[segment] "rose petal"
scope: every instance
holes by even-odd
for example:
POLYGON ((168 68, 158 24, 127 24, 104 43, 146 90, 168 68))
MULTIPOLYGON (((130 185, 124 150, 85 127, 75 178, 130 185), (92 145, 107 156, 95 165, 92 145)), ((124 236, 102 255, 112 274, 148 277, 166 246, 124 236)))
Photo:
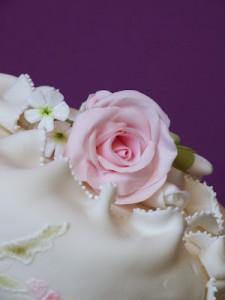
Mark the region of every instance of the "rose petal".
POLYGON ((167 174, 171 167, 171 165, 176 156, 177 150, 175 144, 170 141, 171 137, 167 133, 168 129, 165 124, 161 121, 161 135, 159 139, 159 144, 157 150, 156 157, 154 157, 154 162, 152 166, 152 172, 145 184, 141 188, 135 192, 130 194, 125 197, 118 196, 116 203, 119 204, 126 204, 139 202, 149 198, 151 196, 164 184, 167 178, 167 174))
POLYGON ((92 188, 99 192, 99 186, 106 184, 109 182, 113 183, 117 185, 117 191, 119 195, 123 195, 124 196, 128 194, 136 192, 138 190, 145 184, 146 180, 146 173, 142 171, 141 171, 134 173, 122 173, 122 174, 114 172, 108 171, 104 171, 104 176, 102 176, 103 173, 101 172, 92 165, 90 164, 83 165, 83 169, 85 174, 86 181, 89 182, 92 188), (96 180, 89 180, 93 178, 96 180))
POLYGON ((133 149, 127 147, 118 140, 118 136, 120 137, 125 136, 129 136, 131 139, 131 136, 126 134, 126 133, 122 135, 120 133, 116 133, 116 136, 112 136, 104 143, 97 147, 97 154, 101 156, 110 162, 116 165, 121 167, 126 166, 130 166, 135 164, 139 161, 140 157, 141 149, 139 139, 135 136, 132 137, 134 141, 133 140, 133 145, 129 145, 134 147, 133 148, 133 149), (132 160, 125 159, 119 156, 117 152, 119 150, 124 149, 126 148, 132 157, 132 160))
POLYGON ((141 106, 146 107, 150 107, 153 109, 151 110, 156 110, 162 120, 166 125, 168 127, 169 127, 170 121, 168 117, 160 107, 154 100, 147 96, 137 91, 133 90, 123 90, 125 91, 121 91, 110 94, 99 101, 95 103, 95 107, 99 107, 97 108, 103 107, 114 106, 122 108, 128 108, 126 107, 132 103, 133 103, 134 107, 139 107, 141 106))
POLYGON ((87 110, 83 112, 78 115, 76 121, 73 126, 68 141, 65 153, 71 159, 71 163, 79 169, 80 177, 83 177, 82 174, 83 173, 82 168, 79 168, 79 164, 85 165, 86 163, 87 155, 86 151, 88 150, 88 140, 93 132, 98 129, 102 128, 103 124, 107 124, 108 119, 109 120, 117 113, 118 109, 113 107, 104 109, 104 113, 102 116, 102 109, 97 108, 92 110, 87 110))
POLYGON ((113 152, 117 154, 120 158, 126 160, 124 161, 129 161, 132 157, 133 155, 132 150, 129 146, 128 148, 124 143, 122 143, 121 139, 117 138, 112 144, 112 148, 113 152))
POLYGON ((116 123, 124 123, 126 124, 125 128, 135 129, 138 133, 138 135, 142 137, 145 142, 146 144, 150 138, 151 140, 151 131, 149 122, 148 118, 153 118, 157 120, 159 120, 159 119, 158 115, 153 112, 147 119, 145 116, 144 118, 145 112, 146 111, 139 110, 135 107, 129 106, 126 110, 124 109, 119 109, 118 113, 115 116, 112 121, 116 123))
POLYGON ((126 129, 126 124, 124 123, 117 123, 109 121, 103 126, 99 128, 98 129, 98 133, 96 136, 96 145, 97 147, 101 145, 103 143, 109 139, 119 131, 125 131, 126 129))
POLYGON ((123 149, 128 149, 126 150, 130 153, 129 158, 127 156, 126 160, 130 160, 132 157, 132 163, 135 159, 135 161, 140 158, 141 150, 140 143, 140 139, 139 139, 136 137, 129 134, 124 133, 119 135, 117 141, 119 140, 121 142, 118 144, 113 144, 113 147, 115 147, 114 151, 120 151, 123 149))
POLYGON ((98 146, 96 150, 97 154, 97 160, 99 156, 100 156, 104 158, 108 161, 117 166, 123 167, 123 163, 121 163, 120 159, 116 153, 112 150, 112 145, 115 138, 113 135, 112 137, 107 140, 99 146, 98 146))
POLYGON ((122 166, 123 167, 117 166, 115 165, 103 157, 99 155, 98 158, 99 161, 104 168, 104 169, 109 170, 115 171, 121 173, 131 173, 136 172, 142 169, 148 165, 149 165, 153 158, 155 151, 155 146, 153 142, 151 141, 149 141, 149 143, 146 147, 138 163, 127 166, 126 167, 122 166))
POLYGON ((87 97, 89 98, 84 103, 85 109, 88 109, 94 107, 98 101, 102 99, 111 94, 111 92, 106 90, 99 90, 101 91, 97 91, 95 94, 91 94, 87 97))
POLYGON ((136 190, 137 191, 128 195, 122 196, 117 196, 116 204, 130 204, 140 202, 147 199, 153 195, 156 191, 158 191, 161 186, 165 183, 167 176, 165 176, 153 184, 147 187, 136 190))
POLYGON ((89 138, 88 149, 88 153, 89 157, 88 159, 91 163, 93 165, 99 170, 101 169, 102 170, 101 166, 99 164, 96 151, 96 129, 91 135, 89 138))
POLYGON ((165 124, 161 121, 160 123, 161 127, 159 139, 159 142, 157 146, 156 156, 154 158, 154 171, 153 173, 147 182, 145 186, 151 185, 158 181, 159 179, 164 177, 170 170, 173 162, 177 154, 177 148, 170 135, 168 129, 165 124))

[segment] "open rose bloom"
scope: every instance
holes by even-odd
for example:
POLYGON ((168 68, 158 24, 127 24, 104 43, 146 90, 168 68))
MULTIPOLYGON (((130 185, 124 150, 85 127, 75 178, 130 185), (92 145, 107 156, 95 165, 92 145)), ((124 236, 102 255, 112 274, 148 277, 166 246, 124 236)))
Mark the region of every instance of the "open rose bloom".
POLYGON ((169 171, 177 154, 177 149, 175 144, 169 133, 169 120, 167 116, 154 101, 140 92, 128 90, 114 93, 106 91, 100 91, 90 97, 82 106, 83 110, 78 116, 72 128, 65 153, 70 159, 76 175, 81 181, 85 182, 89 185, 98 193, 101 186, 109 182, 117 185, 117 204, 129 204, 143 201, 149 198, 165 183, 169 171))

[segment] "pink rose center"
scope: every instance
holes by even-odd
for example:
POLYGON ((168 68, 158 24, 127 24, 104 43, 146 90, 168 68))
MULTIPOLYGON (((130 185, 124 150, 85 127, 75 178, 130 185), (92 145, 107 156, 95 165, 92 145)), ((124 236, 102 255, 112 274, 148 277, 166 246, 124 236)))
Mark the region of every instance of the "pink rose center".
POLYGON ((119 137, 117 137, 113 143, 112 146, 112 148, 114 152, 115 153, 121 158, 125 160, 130 160, 132 156, 132 150, 130 148, 123 144, 123 143, 119 137))
MULTIPOLYGON (((138 137, 127 132, 123 131, 117 131, 108 136, 107 135, 103 136, 99 140, 103 142, 98 145, 98 142, 96 150, 100 160, 104 159, 108 162, 120 167, 129 166, 138 162, 141 156, 142 150, 142 143, 138 137)), ((108 165, 106 168, 110 169, 112 167, 108 165)))

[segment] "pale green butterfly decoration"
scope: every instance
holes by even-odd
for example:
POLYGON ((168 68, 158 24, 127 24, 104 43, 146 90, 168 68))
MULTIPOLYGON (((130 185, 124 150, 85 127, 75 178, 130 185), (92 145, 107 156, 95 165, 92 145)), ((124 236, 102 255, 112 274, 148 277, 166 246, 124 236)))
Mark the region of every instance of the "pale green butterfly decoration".
POLYGON ((23 293, 26 293, 27 291, 27 289, 20 283, 15 279, 10 276, 4 275, 0 275, 0 289, 12 291, 23 293))
POLYGON ((36 253, 45 251, 52 247, 54 239, 66 233, 68 229, 68 222, 63 224, 55 225, 49 225, 40 231, 32 234, 32 235, 20 238, 13 241, 0 243, 0 259, 6 258, 10 258, 18 260, 25 264, 29 264, 33 260, 36 253))

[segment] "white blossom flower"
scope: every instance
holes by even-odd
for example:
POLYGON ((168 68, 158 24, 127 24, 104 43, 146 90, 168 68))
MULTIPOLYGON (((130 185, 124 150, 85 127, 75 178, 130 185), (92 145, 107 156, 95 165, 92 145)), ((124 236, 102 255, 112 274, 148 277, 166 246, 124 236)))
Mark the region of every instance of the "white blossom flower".
POLYGON ((32 108, 25 111, 24 116, 27 121, 33 124, 39 122, 37 128, 41 129, 44 128, 48 133, 54 129, 54 120, 64 121, 68 118, 69 114, 69 106, 63 101, 64 97, 59 91, 55 90, 49 90, 45 91, 36 89, 31 95, 28 99, 28 103, 32 108))
POLYGON ((69 123, 66 122, 56 121, 54 123, 54 131, 48 133, 47 138, 46 146, 45 151, 45 157, 50 158, 53 154, 54 152, 54 158, 58 157, 59 155, 63 155, 64 150, 68 139, 71 128, 69 123))

